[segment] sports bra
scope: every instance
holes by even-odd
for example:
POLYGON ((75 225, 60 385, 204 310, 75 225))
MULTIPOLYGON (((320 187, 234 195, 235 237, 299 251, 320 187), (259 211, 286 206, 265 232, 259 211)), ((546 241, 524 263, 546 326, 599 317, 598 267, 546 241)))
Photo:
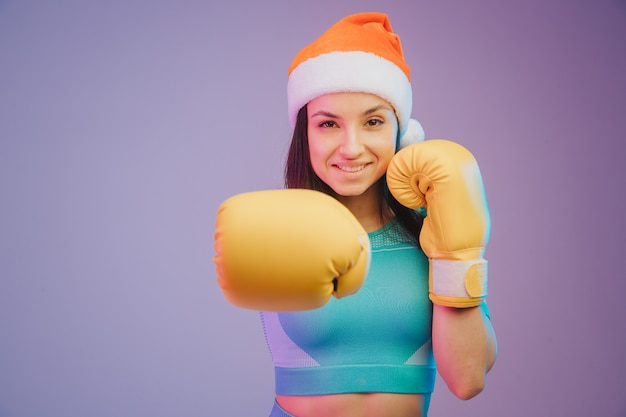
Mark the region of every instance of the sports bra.
POLYGON ((260 312, 266 341, 275 369, 275 388, 278 395, 315 395, 349 393, 380 392, 428 394, 433 391, 436 371, 431 342, 432 305, 428 297, 428 259, 394 218, 382 228, 369 234, 372 252, 370 268, 363 286, 356 294, 340 299, 333 298, 324 306, 316 310, 297 312, 260 312))

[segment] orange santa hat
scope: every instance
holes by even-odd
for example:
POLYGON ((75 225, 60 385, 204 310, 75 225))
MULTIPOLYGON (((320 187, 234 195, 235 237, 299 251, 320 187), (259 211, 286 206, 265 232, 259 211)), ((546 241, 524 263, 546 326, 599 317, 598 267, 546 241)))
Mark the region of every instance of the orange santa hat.
POLYGON ((375 94, 391 103, 395 110, 399 123, 400 137, 400 147, 424 140, 424 131, 417 120, 411 119, 412 101, 412 91, 410 79, 410 69, 405 61, 399 36, 393 32, 388 16, 383 13, 367 12, 347 16, 335 24, 316 40, 301 50, 291 63, 288 74, 288 110, 291 127, 295 126, 297 115, 300 109, 314 98, 325 94, 337 92, 362 92, 375 94))

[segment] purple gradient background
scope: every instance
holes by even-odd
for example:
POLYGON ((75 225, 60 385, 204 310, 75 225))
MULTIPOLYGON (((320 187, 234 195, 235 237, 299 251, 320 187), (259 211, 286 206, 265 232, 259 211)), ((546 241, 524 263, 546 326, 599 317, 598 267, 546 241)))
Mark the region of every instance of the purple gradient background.
POLYGON ((467 403, 453 398, 439 379, 430 412, 433 417, 626 416, 626 320, 624 271, 625 235, 626 4, 623 0, 433 1, 229 1, 0 1, 0 417, 201 416, 266 416, 273 400, 273 372, 256 313, 229 306, 214 281, 212 238, 216 208, 227 196, 246 191, 279 187, 289 134, 285 96, 287 68, 296 51, 345 14, 368 10, 386 11, 401 38, 413 73, 415 117, 421 120, 429 138, 456 139, 470 148, 480 161, 492 211, 492 237, 487 253, 491 269, 490 302, 501 353, 483 394, 467 403))

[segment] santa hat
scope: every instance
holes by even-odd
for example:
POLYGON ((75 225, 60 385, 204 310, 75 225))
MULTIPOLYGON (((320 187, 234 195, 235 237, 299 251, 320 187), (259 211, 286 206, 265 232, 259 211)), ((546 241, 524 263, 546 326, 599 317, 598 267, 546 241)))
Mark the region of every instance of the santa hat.
POLYGON ((389 102, 394 108, 399 122, 400 138, 400 147, 423 140, 424 132, 419 122, 410 118, 412 107, 412 90, 410 80, 410 69, 404 59, 400 38, 393 31, 386 13, 367 12, 348 16, 340 20, 315 41, 301 50, 292 62, 289 69, 288 88, 288 108, 290 124, 294 128, 299 110, 311 100, 325 94, 337 92, 362 92, 375 94, 389 102))

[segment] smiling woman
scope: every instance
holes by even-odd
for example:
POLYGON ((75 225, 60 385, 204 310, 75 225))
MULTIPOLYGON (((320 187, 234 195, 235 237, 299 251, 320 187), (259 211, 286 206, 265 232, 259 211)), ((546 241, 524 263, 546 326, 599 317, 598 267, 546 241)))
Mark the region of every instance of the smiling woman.
MULTIPOLYGON (((335 298, 329 296, 312 308, 307 301, 272 303, 274 295, 258 291, 273 286, 279 280, 254 271, 270 268, 270 254, 276 252, 290 260, 281 264, 281 292, 314 282, 316 278, 295 269, 295 255, 304 247, 307 262, 337 265, 339 250, 319 259, 324 248, 300 244, 293 248, 275 246, 277 230, 287 234, 290 241, 315 231, 315 240, 327 248, 338 237, 336 229, 316 235, 327 220, 315 209, 304 210, 294 193, 294 201, 272 206, 269 215, 260 204, 245 204, 254 207, 255 233, 244 228, 243 237, 270 236, 262 243, 268 254, 245 277, 254 298, 247 307, 267 306, 260 314, 267 343, 275 368, 275 403, 270 417, 348 416, 353 417, 422 417, 427 415, 437 369, 454 394, 465 400, 481 392, 486 374, 496 359, 496 342, 486 303, 486 262, 482 257, 489 233, 489 216, 479 171, 472 155, 459 145, 446 141, 424 141, 420 123, 410 118, 412 103, 409 67, 405 63, 399 37, 393 32, 386 14, 364 13, 345 17, 297 55, 291 66, 288 84, 288 109, 294 131, 285 168, 286 192, 312 190, 328 194, 350 213, 367 237, 369 253, 367 271, 343 298, 335 290, 346 287, 345 271, 355 276, 348 263, 331 274, 335 298)), ((225 219, 218 219, 220 240, 225 238, 225 219)), ((246 214, 239 220, 231 218, 227 222, 243 224, 246 214)), ((223 288, 232 294, 225 276, 223 288)), ((307 299, 318 301, 312 289, 307 299)), ((219 246, 221 259, 224 247, 219 246)))

